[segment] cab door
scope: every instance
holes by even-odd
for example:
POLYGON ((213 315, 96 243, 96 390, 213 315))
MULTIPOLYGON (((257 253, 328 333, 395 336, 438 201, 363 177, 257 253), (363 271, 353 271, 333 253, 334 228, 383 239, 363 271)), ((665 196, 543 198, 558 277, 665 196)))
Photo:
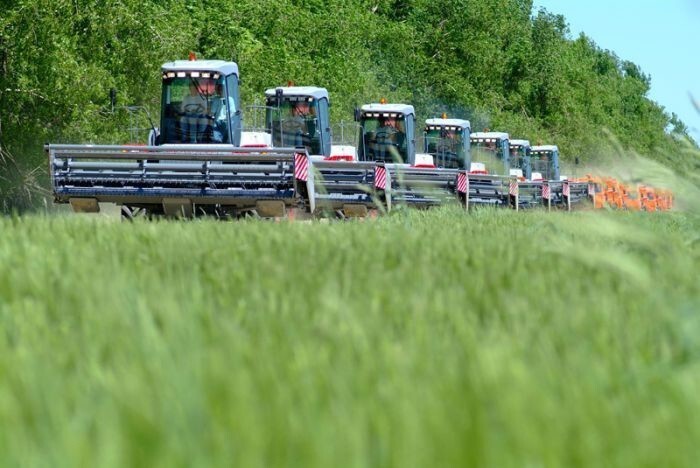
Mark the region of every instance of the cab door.
POLYGON ((234 147, 240 146, 242 127, 242 120, 240 107, 239 86, 238 77, 234 74, 226 76, 226 80, 229 106, 229 124, 230 140, 234 147))
POLYGON ((324 156, 330 156, 331 148, 331 133, 329 115, 329 101, 325 98, 323 98, 318 101, 318 122, 320 134, 320 153, 324 156))
POLYGON ((411 165, 415 164, 416 145, 415 134, 415 116, 412 114, 406 114, 405 117, 405 126, 407 146, 406 147, 407 152, 406 155, 406 162, 411 165))
POLYGON ((504 174, 509 174, 510 168, 510 149, 509 151, 510 146, 509 139, 503 138, 501 141, 502 153, 502 157, 504 165, 504 174))

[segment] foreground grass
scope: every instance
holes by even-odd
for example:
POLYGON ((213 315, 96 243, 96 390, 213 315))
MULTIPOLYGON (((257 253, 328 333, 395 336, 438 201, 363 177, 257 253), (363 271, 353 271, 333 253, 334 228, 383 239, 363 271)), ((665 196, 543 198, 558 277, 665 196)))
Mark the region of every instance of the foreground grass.
POLYGON ((483 211, 467 215, 449 209, 427 213, 400 214, 368 223, 323 224, 179 222, 120 224, 77 216, 0 220, 0 451, 1 465, 98 466, 441 466, 461 464, 493 466, 692 466, 700 456, 700 305, 698 221, 683 214, 520 213, 483 211))

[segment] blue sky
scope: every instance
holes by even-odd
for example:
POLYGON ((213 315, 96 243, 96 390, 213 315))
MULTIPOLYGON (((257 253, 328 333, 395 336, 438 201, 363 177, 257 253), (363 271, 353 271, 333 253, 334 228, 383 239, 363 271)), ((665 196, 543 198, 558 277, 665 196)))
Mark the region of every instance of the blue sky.
POLYGON ((544 7, 551 13, 562 14, 569 24, 571 37, 575 38, 582 32, 594 40, 599 47, 613 51, 619 58, 635 62, 651 79, 650 98, 664 107, 668 113, 675 112, 689 128, 694 139, 700 143, 700 115, 692 105, 689 94, 693 95, 696 101, 700 101, 700 31, 700 0, 534 0, 535 10, 539 7, 544 7))

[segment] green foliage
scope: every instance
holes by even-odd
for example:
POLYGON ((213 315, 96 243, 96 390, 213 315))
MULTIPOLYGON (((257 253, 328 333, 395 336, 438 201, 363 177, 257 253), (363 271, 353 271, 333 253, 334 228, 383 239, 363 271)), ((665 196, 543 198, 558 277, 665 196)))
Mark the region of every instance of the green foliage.
POLYGON ((686 172, 693 164, 679 154, 679 139, 688 135, 685 125, 647 97, 651 78, 636 65, 598 47, 586 36, 570 39, 565 18, 540 10, 533 13, 531 0, 348 0, 247 0, 204 3, 191 1, 19 0, 4 10, 0 25, 0 147, 30 169, 44 161, 39 145, 44 142, 106 142, 126 137, 123 130, 129 123, 124 111, 113 112, 108 99, 110 88, 118 89, 118 105, 142 105, 157 115, 159 68, 163 62, 186 57, 190 49, 207 58, 236 59, 242 72, 244 105, 260 101, 264 89, 288 82, 324 86, 331 92, 333 121, 350 120, 353 106, 383 98, 415 104, 420 119, 448 111, 451 116, 469 118, 477 131, 484 127, 508 131, 514 137, 559 144, 566 160, 579 155, 584 162, 596 160, 608 148, 603 129, 613 133, 624 146, 671 164, 678 172, 686 172))
POLYGON ((0 220, 3 237, 0 260, 0 425, 12 429, 0 431, 0 461, 7 466, 398 466, 692 466, 698 458, 700 342, 697 219, 679 214, 524 213, 484 210, 467 215, 457 209, 404 213, 367 223, 283 223, 155 222, 128 224, 81 217, 26 217, 0 220))

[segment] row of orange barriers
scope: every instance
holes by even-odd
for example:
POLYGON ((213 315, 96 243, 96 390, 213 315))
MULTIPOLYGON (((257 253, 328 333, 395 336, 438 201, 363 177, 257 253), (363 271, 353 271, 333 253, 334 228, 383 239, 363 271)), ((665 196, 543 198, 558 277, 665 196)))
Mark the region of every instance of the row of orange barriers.
POLYGON ((589 183, 589 192, 592 196, 594 208, 599 209, 606 207, 636 211, 666 211, 672 209, 674 200, 673 193, 669 190, 656 188, 645 185, 629 186, 611 177, 599 177, 587 176, 577 181, 589 183))

